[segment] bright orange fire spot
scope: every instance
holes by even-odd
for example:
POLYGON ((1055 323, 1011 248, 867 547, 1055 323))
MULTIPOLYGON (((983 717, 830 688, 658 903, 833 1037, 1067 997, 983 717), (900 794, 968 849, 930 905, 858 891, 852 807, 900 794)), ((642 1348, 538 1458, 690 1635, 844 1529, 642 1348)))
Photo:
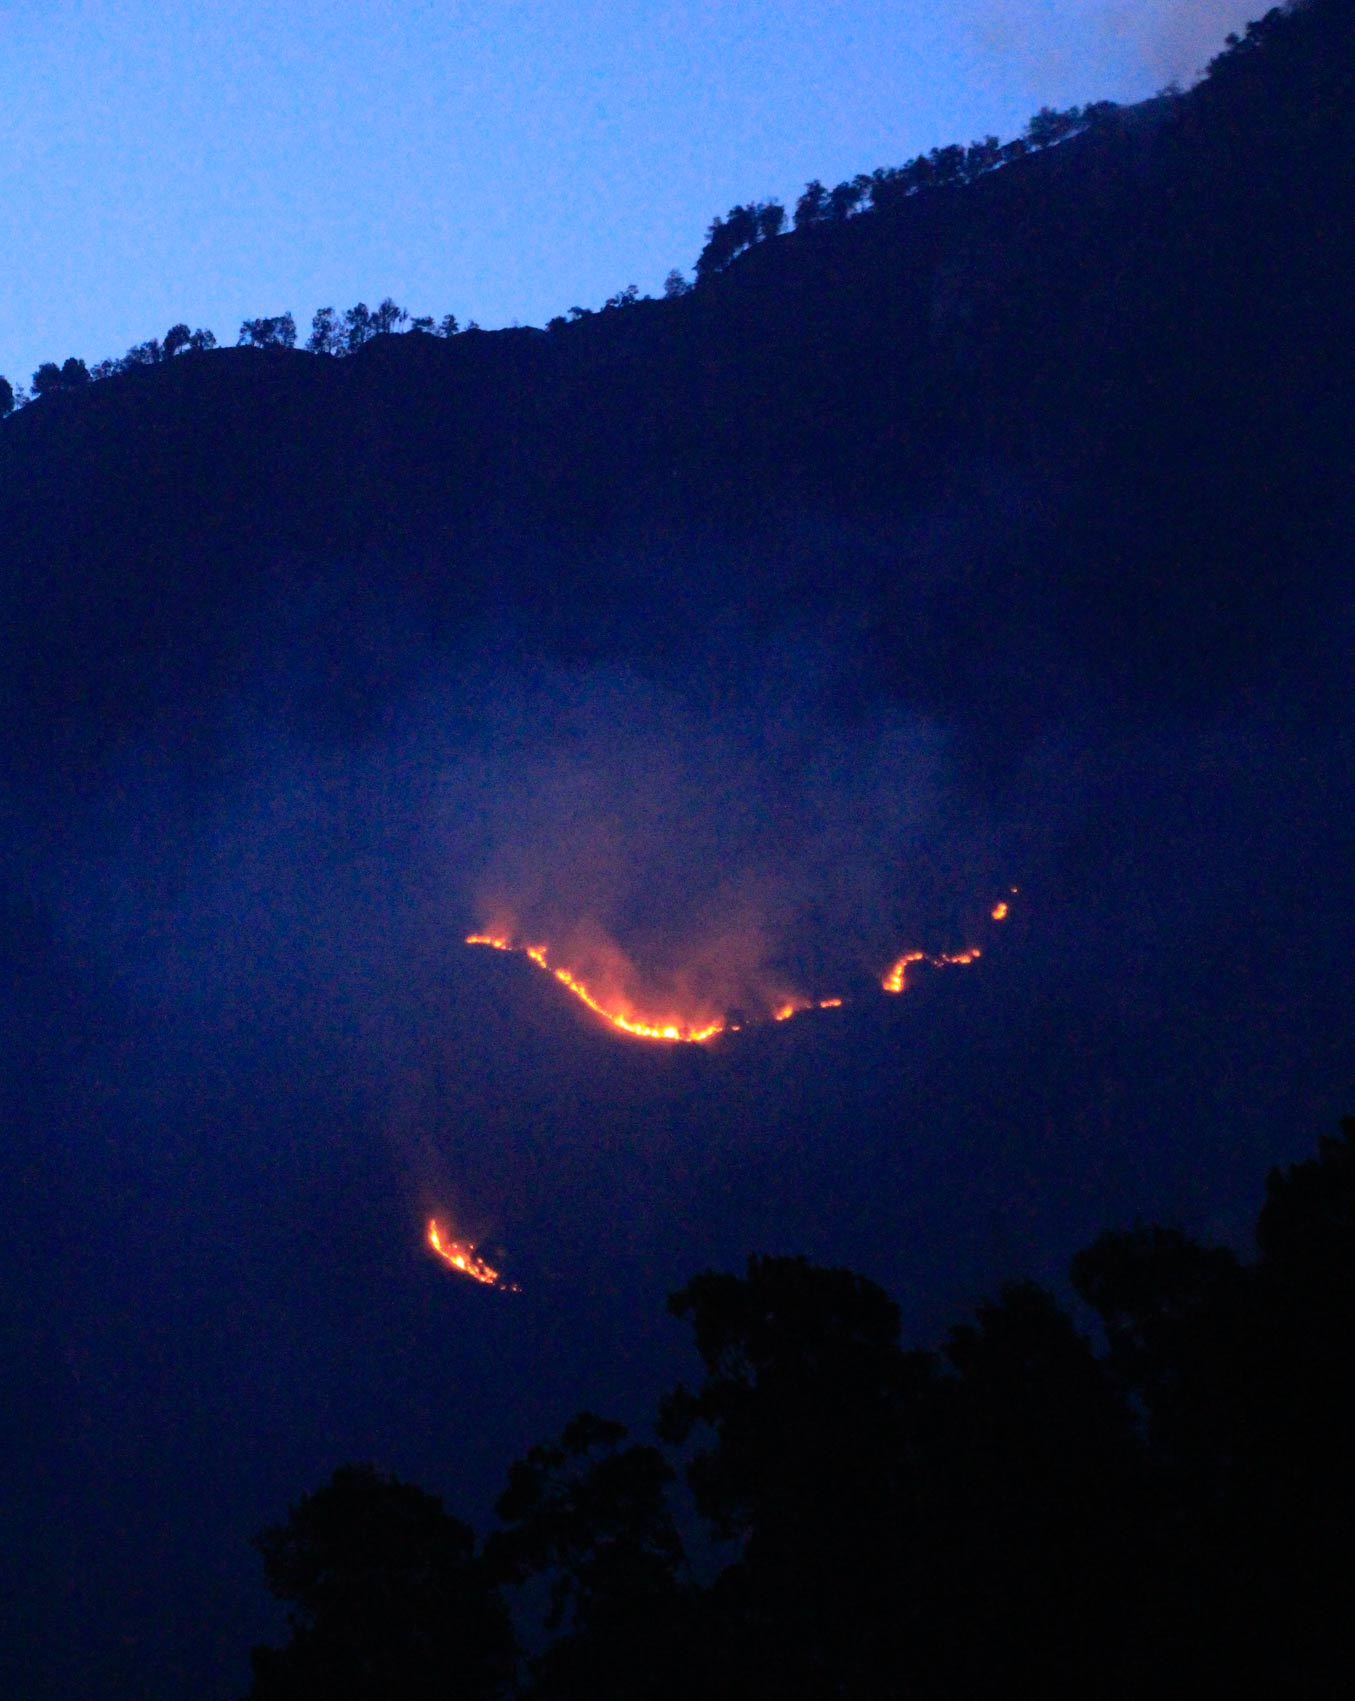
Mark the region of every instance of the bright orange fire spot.
POLYGON ((899 958, 883 979, 882 986, 886 992, 894 994, 902 993, 905 988, 906 973, 909 966, 914 963, 926 960, 925 953, 918 951, 912 951, 899 958))
POLYGON ((1000 922, 1006 919, 1009 913, 1009 904, 1005 901, 1000 901, 993 909, 991 913, 991 919, 997 922, 1000 922))
POLYGON ((501 1273, 481 1258, 470 1243, 443 1239, 437 1222, 435 1218, 429 1222, 427 1238, 428 1245, 448 1265, 479 1283, 509 1292, 521 1291, 517 1284, 506 1281, 501 1273))
POLYGON ((831 998, 818 1001, 818 1008, 823 1009, 830 1009, 842 1007, 844 1001, 840 998, 831 998))

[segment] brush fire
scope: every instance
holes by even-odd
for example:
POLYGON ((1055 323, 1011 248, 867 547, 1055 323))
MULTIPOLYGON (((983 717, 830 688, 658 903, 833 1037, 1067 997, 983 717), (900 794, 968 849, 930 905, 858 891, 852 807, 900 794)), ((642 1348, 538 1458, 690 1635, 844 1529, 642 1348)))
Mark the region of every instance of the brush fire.
POLYGON ((507 1281, 500 1272, 479 1255, 473 1245, 468 1242, 444 1239, 437 1220, 433 1219, 428 1223, 427 1244, 438 1257, 453 1269, 479 1283, 507 1292, 521 1292, 517 1284, 507 1281))
MULTIPOLYGON (((466 937, 465 944, 523 956, 559 982, 568 992, 616 1030, 631 1037, 669 1043, 705 1043, 728 1031, 737 1031, 745 1025, 744 1017, 733 1014, 722 1020, 692 1020, 676 1015, 661 1018, 640 1016, 630 1010, 612 1007, 572 971, 551 961, 548 946, 518 944, 510 937, 496 933, 472 933, 466 937)), ((478 1253, 472 1243, 445 1238, 436 1219, 428 1223, 427 1244, 446 1265, 477 1282, 506 1292, 521 1291, 478 1253)), ((884 993, 900 995, 906 990, 909 968, 921 964, 936 968, 974 964, 982 956, 979 946, 954 953, 929 953, 914 949, 899 956, 879 981, 884 993)), ((843 997, 783 999, 769 1011, 772 1022, 784 1022, 807 1010, 842 1008, 843 997)), ((1002 900, 989 911, 993 922, 1004 921, 1011 911, 1008 900, 1002 900)))

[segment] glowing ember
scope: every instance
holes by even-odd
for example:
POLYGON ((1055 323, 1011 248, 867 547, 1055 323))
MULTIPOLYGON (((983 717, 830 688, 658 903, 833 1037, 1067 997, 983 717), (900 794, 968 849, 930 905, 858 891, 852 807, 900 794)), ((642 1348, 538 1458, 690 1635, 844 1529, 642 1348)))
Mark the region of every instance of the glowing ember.
POLYGON ((991 913, 991 919, 996 922, 1000 922, 1006 919, 1009 913, 1009 906, 1007 902, 1001 901, 994 908, 991 913))
POLYGON ((508 1292, 521 1292, 517 1284, 506 1281, 501 1273, 481 1258, 470 1243, 452 1240, 443 1240, 437 1221, 433 1219, 429 1223, 427 1238, 428 1245, 444 1262, 461 1273, 480 1283, 508 1292))

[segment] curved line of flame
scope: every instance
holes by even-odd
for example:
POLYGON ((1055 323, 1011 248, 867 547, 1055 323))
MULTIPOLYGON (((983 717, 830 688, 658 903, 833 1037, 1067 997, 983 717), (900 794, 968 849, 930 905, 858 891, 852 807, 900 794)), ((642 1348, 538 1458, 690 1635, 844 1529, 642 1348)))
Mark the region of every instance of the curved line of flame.
MULTIPOLYGON (((464 943, 524 955, 560 982, 568 991, 614 1028, 634 1037, 665 1042, 705 1043, 726 1031, 726 1021, 713 1021, 699 1027, 674 1021, 662 1022, 641 1021, 606 1007, 585 984, 567 970, 550 964, 546 945, 520 946, 500 934, 470 933, 464 943)), ((957 953, 928 953, 918 950, 909 951, 897 959, 880 981, 886 993, 902 994, 906 989, 908 967, 921 962, 933 967, 968 965, 979 959, 982 951, 976 946, 957 953)), ((788 1000, 772 1011, 772 1020, 782 1022, 807 1009, 840 1009, 844 1000, 836 997, 817 1000, 798 998, 788 1000)), ((997 923, 1007 919, 1010 904, 1003 899, 991 910, 991 919, 997 923)))
POLYGON ((470 934, 464 943, 524 955, 555 978, 591 1010, 617 1029, 634 1037, 671 1042, 705 1043, 724 1031, 726 1024, 720 1020, 697 1028, 673 1022, 655 1023, 639 1021, 609 1009, 598 1000, 586 985, 565 969, 551 965, 547 958, 547 948, 543 946, 516 946, 506 938, 482 934, 470 934))
MULTIPOLYGON (((546 946, 517 946, 507 937, 473 932, 466 937, 465 944, 523 955, 551 975, 588 1008, 619 1031, 635 1037, 666 1042, 705 1043, 725 1031, 725 1022, 713 1022, 698 1028, 674 1022, 660 1024, 638 1021, 606 1008, 583 983, 567 970, 549 964, 546 946)), ((517 1284, 506 1281, 498 1270, 481 1257, 470 1242, 444 1241, 436 1219, 430 1221, 426 1240, 434 1253, 452 1268, 478 1282, 508 1292, 521 1292, 517 1284)), ((970 965, 983 954, 978 946, 960 952, 931 954, 915 949, 900 956, 880 981, 885 993, 900 994, 906 990, 907 972, 911 965, 923 962, 933 967, 970 965)), ((809 1008, 836 1009, 844 1005, 840 996, 818 1000, 790 999, 773 1011, 773 1020, 780 1023, 809 1008)), ((1011 912, 1008 900, 1000 900, 990 912, 992 921, 1003 922, 1011 912)))
POLYGON ((924 963, 932 967, 960 966, 971 964, 980 958, 982 953, 979 947, 972 947, 964 951, 953 954, 940 953, 930 954, 919 951, 912 951, 899 958, 883 979, 881 984, 884 991, 893 994, 903 993, 906 989, 907 970, 913 964, 924 963))
POLYGON ((427 1234, 427 1243, 433 1252, 452 1268, 478 1282, 508 1292, 521 1291, 517 1284, 506 1281, 501 1273, 480 1256, 472 1244, 454 1240, 444 1241, 436 1219, 430 1219, 427 1234))

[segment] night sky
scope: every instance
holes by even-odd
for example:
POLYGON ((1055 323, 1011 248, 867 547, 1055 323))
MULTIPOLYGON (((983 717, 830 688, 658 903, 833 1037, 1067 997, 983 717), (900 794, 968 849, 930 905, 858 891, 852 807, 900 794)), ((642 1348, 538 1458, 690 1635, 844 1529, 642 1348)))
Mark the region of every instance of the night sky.
MULTIPOLYGON (((585 1405, 640 1425, 689 1360, 663 1298, 699 1269, 778 1251, 860 1269, 899 1298, 909 1338, 925 1343, 1008 1276, 1061 1283, 1068 1257, 1103 1228, 1154 1219, 1243 1246, 1268 1165, 1298 1159, 1351 1105, 1355 1052, 1348 1017, 1355 767, 1343 697, 1350 632, 1333 623, 1298 678, 1268 673, 1165 706, 1061 691, 1059 712, 1002 740, 1000 682, 949 719, 863 685, 871 659, 853 628, 714 630, 682 674, 545 660, 514 622, 477 621, 436 656, 380 597, 342 612, 264 602, 239 677, 213 704, 213 766, 188 787, 154 727, 96 768, 2 796, 0 1274, 7 1510, 0 1556, 0 1690, 35 1700, 242 1694, 250 1644, 279 1630, 249 1538, 346 1459, 373 1459, 440 1492, 482 1527, 511 1459, 585 1405), (688 995, 752 1007, 785 986, 847 1003, 695 1048, 614 1036, 523 959, 466 947, 467 931, 503 921, 579 962, 618 961, 660 1003, 688 995), (331 666, 318 626, 401 682, 377 725, 308 727, 304 707, 331 666), (432 1213, 499 1259, 522 1292, 486 1291, 442 1268, 422 1243, 432 1213), (976 944, 978 963, 918 973, 902 998, 884 997, 878 979, 903 948, 950 953, 976 944)), ((690 261, 713 211, 991 129, 1010 135, 1040 103, 1140 95, 1197 67, 1248 7, 1051 3, 1040 7, 860 6, 845 23, 803 7, 200 8, 190 22, 145 5, 3 10, 4 203, 18 244, 0 278, 0 364, 16 381, 47 356, 112 354, 184 317, 226 333, 241 316, 393 294, 415 310, 531 321, 690 261)), ((857 549, 849 527, 814 547, 857 549)))

